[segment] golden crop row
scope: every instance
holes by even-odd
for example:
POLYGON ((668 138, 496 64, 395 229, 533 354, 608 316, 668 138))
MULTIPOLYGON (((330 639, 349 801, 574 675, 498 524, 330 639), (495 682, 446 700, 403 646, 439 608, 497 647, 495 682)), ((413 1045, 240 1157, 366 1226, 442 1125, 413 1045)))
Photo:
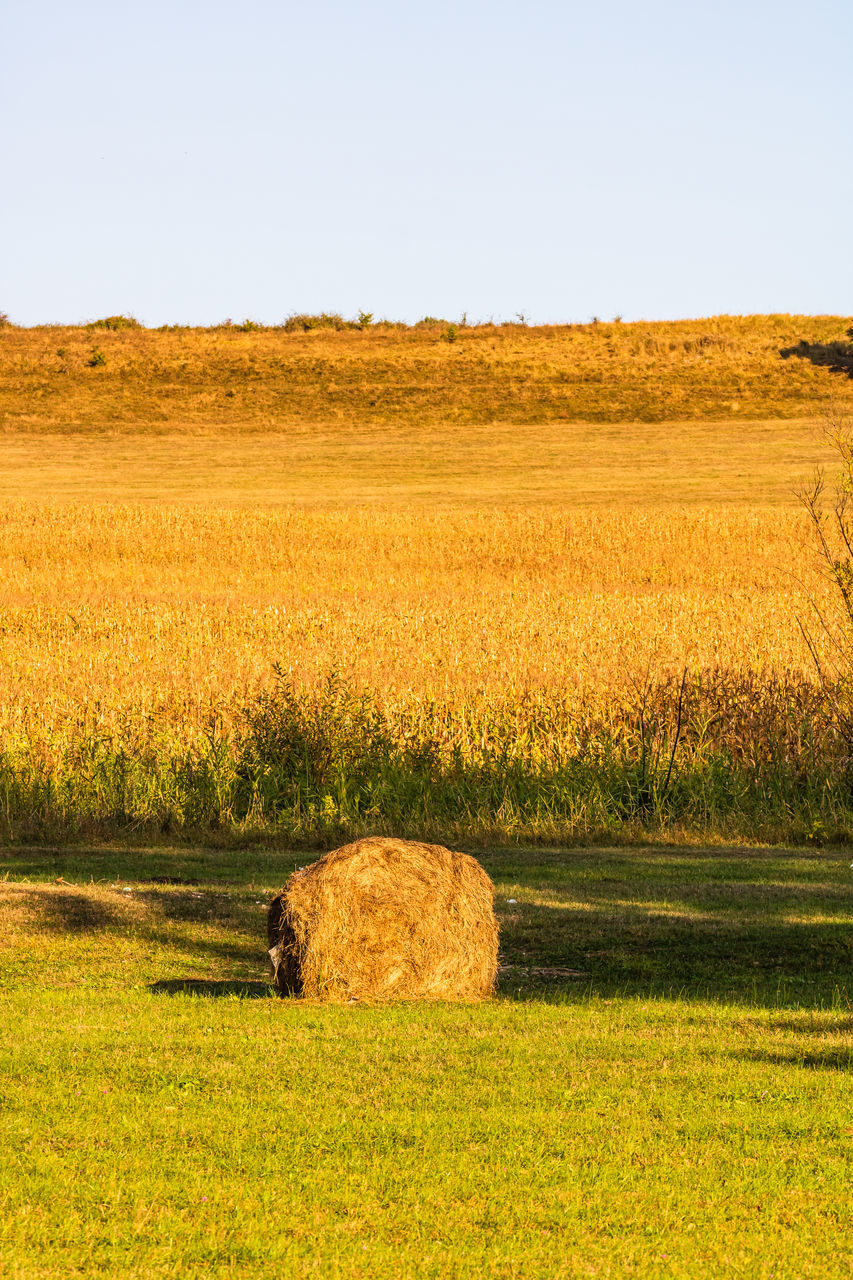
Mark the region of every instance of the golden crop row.
POLYGON ((44 733, 81 720, 109 732, 153 722, 184 737, 270 681, 274 662, 309 686, 332 666, 390 700, 510 698, 528 689, 597 701, 644 673, 719 666, 781 673, 810 671, 810 660, 795 619, 807 613, 810 590, 827 602, 801 511, 787 509, 702 508, 383 511, 47 505, 22 503, 0 506, 0 735, 44 733))

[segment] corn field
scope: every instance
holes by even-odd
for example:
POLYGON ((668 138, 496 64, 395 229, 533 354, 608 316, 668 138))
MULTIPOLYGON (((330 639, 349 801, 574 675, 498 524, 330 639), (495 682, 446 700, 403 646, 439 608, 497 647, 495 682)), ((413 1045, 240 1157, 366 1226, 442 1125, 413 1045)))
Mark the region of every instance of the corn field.
POLYGON ((853 824, 847 745, 797 621, 835 608, 831 589, 818 573, 806 517, 796 508, 462 511, 280 510, 13 503, 0 509, 0 821, 6 839, 220 832, 310 842, 371 830, 466 841, 627 839, 645 835, 731 840, 839 837, 853 824))

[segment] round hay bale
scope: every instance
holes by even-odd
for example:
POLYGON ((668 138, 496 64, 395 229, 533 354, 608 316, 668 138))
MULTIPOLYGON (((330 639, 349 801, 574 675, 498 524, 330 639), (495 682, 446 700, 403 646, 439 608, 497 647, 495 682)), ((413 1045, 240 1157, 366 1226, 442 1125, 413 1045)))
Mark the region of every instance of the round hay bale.
POLYGON ((435 998, 483 998, 493 992, 497 972, 498 926, 493 910, 493 883, 474 857, 433 845, 379 837, 363 839, 329 853, 311 865, 294 873, 268 909, 269 953, 277 987, 282 994, 299 993, 329 1001, 435 998))

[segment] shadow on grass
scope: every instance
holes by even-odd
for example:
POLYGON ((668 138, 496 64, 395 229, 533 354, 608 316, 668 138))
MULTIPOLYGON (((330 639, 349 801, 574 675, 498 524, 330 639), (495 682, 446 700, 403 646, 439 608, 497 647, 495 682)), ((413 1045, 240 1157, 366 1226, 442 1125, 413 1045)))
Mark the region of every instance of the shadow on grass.
POLYGON ((810 343, 802 339, 798 345, 781 349, 779 353, 784 360, 792 357, 806 359, 814 365, 828 368, 833 372, 843 374, 853 379, 853 343, 841 340, 825 343, 810 343))
POLYGON ((63 937, 97 935, 142 939, 148 947, 183 945, 197 955, 237 963, 264 963, 266 950, 262 921, 239 899, 222 891, 203 893, 176 890, 170 891, 143 887, 133 890, 131 896, 110 901, 102 890, 87 893, 85 889, 34 885, 12 890, 25 904, 36 931, 63 937))
POLYGON ((260 999, 278 998, 276 991, 266 982, 254 981, 224 981, 197 979, 177 979, 160 981, 149 984, 147 989, 153 993, 171 995, 188 995, 205 998, 260 999))
POLYGON ((765 1064, 782 1067, 799 1067, 812 1070, 839 1071, 849 1073, 853 1070, 853 1047, 838 1047, 800 1053, 795 1050, 785 1051, 772 1051, 752 1050, 731 1055, 739 1060, 765 1064))
POLYGON ((79 845, 44 847, 23 846, 0 848, 0 877, 6 872, 11 880, 42 880, 50 884, 60 875, 69 883, 89 881, 105 884, 109 883, 195 887, 200 883, 209 887, 218 883, 229 890, 238 887, 249 888, 257 884, 280 887, 298 864, 307 862, 320 854, 298 853, 273 845, 238 848, 162 844, 153 846, 108 845, 91 848, 79 845))
POLYGON ((545 994, 576 998, 579 991, 604 997, 633 996, 670 999, 689 997, 778 1008, 826 1008, 853 988, 853 931, 849 924, 819 925, 705 919, 687 926, 638 911, 611 913, 605 907, 581 912, 530 906, 515 920, 504 924, 501 937, 502 958, 515 966, 502 978, 500 989, 515 1000, 545 994), (566 980, 548 975, 548 965, 567 965, 580 972, 566 980))
MULTIPOLYGON (((630 849, 504 850, 480 855, 497 886, 496 907, 501 928, 500 998, 516 1001, 539 999, 575 1002, 588 996, 699 999, 788 1010, 848 1010, 853 992, 853 909, 849 856, 809 850, 630 849)), ((152 949, 178 946, 201 962, 210 959, 258 976, 258 980, 156 982, 151 989, 167 994, 272 997, 265 981, 266 949, 263 890, 241 884, 242 855, 235 852, 234 881, 198 888, 150 882, 151 871, 166 875, 164 866, 137 865, 139 878, 126 896, 101 887, 37 885, 9 887, 10 894, 23 896, 34 928, 58 937, 97 933, 145 941, 152 949)), ((228 864, 220 852, 216 870, 223 878, 228 864)))
POLYGON ((100 898, 82 892, 53 892, 39 885, 28 891, 29 905, 37 912, 41 929, 59 934, 85 934, 121 928, 123 921, 122 913, 100 898))
POLYGON ((807 1035, 811 1038, 822 1036, 853 1034, 853 1017, 848 1016, 826 1015, 819 1019, 813 1015, 806 1015, 806 1017, 774 1019, 774 1029, 807 1035))
POLYGON ((853 929, 849 922, 815 923, 705 915, 687 922, 640 907, 611 909, 603 902, 581 910, 525 904, 501 921, 501 954, 509 968, 501 984, 506 991, 529 978, 576 991, 580 985, 601 995, 628 994, 671 996, 682 992, 738 1000, 745 996, 763 1003, 831 1003, 836 991, 853 990, 853 929), (559 967, 574 969, 563 982, 559 967))
POLYGON ((582 995, 670 998, 688 997, 777 1008, 846 1008, 853 989, 853 906, 847 861, 805 851, 580 850, 560 864, 546 858, 535 868, 509 853, 490 859, 487 864, 497 883, 503 965, 499 992, 508 999, 575 999, 582 995))

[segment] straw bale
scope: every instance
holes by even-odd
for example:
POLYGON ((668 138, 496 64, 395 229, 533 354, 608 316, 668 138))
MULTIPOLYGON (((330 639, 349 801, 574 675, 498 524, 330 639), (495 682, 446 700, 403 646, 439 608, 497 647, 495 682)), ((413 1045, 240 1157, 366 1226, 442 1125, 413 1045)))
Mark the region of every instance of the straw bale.
POLYGON ((268 920, 269 953, 277 987, 282 994, 302 992, 307 996, 332 1001, 431 998, 482 998, 492 993, 497 973, 498 928, 493 909, 493 884, 475 858, 439 846, 388 838, 370 837, 333 851, 309 866, 294 873, 269 908, 268 920))

